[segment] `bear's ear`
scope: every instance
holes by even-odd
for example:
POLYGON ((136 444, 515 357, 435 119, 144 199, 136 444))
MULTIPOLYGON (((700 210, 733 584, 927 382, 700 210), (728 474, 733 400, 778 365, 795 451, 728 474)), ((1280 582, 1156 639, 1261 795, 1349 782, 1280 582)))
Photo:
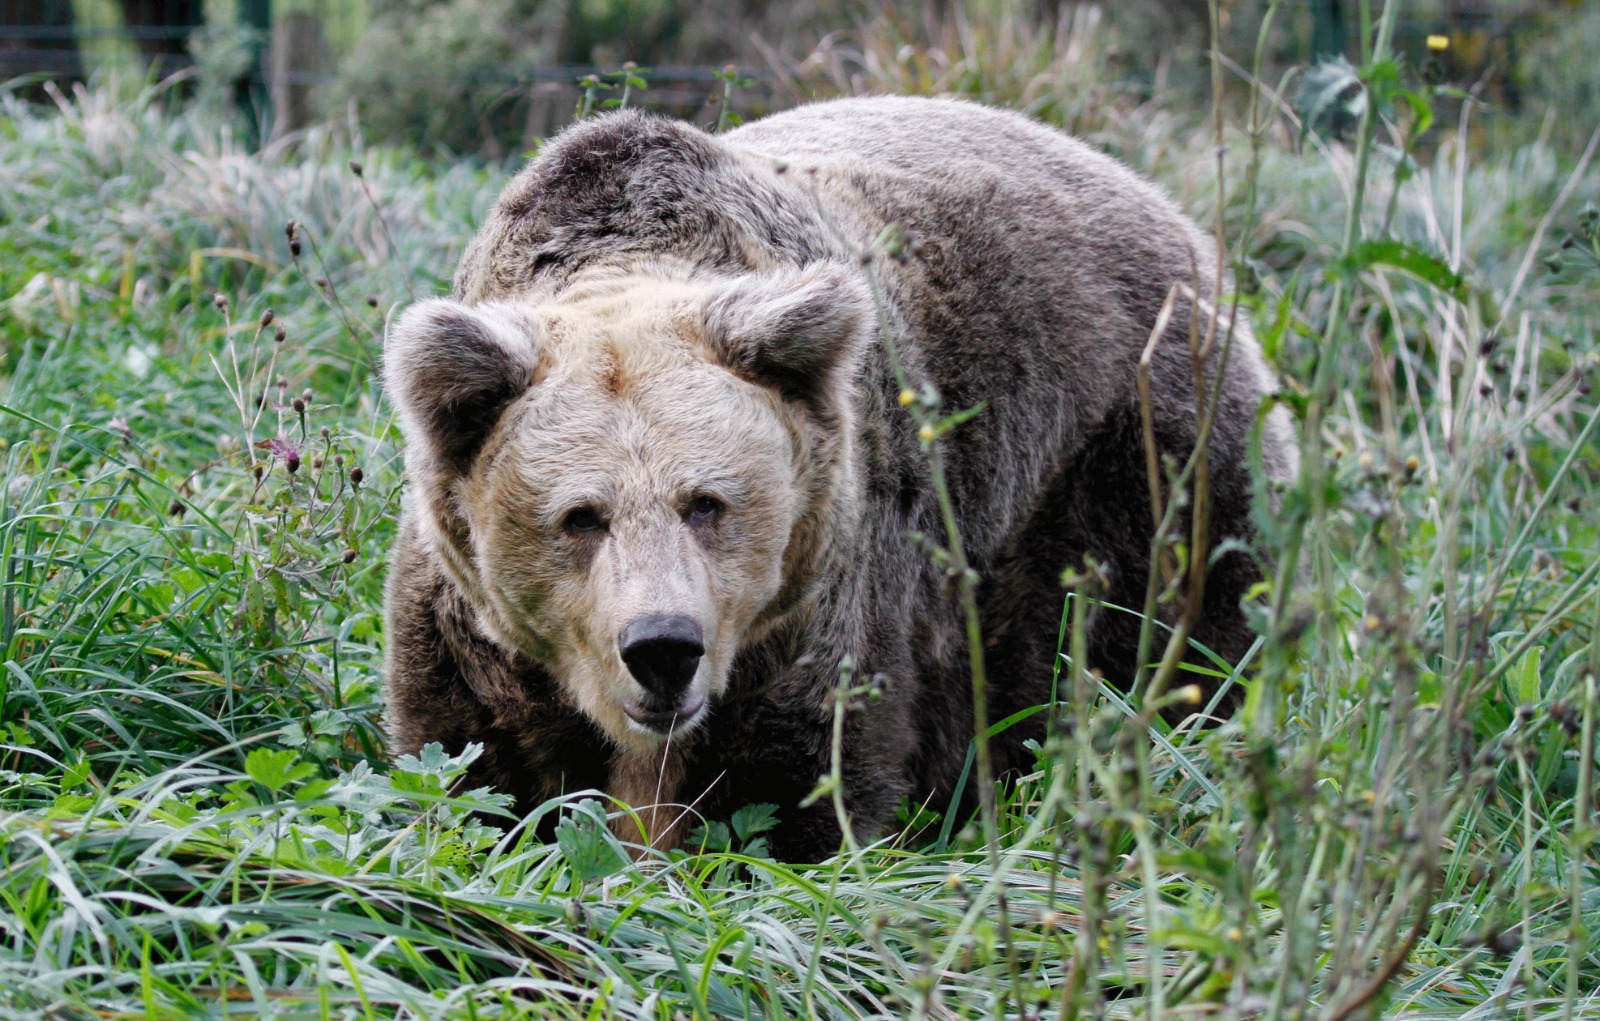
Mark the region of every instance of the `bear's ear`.
POLYGON ((454 301, 434 298, 412 304, 392 326, 385 343, 383 377, 385 387, 399 411, 408 442, 421 446, 448 469, 464 472, 509 403, 526 392, 535 380, 539 360, 532 325, 514 306, 492 303, 470 307, 454 301))
POLYGON ((851 373, 877 319, 871 294, 858 268, 823 262, 805 269, 743 276, 715 289, 705 300, 703 314, 706 340, 718 360, 733 372, 823 413, 835 407, 842 389, 836 382, 838 375, 851 373))

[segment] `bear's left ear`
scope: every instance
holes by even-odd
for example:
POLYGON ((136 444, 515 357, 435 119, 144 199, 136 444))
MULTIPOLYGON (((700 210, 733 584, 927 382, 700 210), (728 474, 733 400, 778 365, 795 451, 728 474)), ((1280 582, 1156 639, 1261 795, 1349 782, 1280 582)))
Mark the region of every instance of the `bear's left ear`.
POLYGON ((434 297, 409 306, 390 329, 384 346, 383 385, 399 411, 408 442, 427 451, 435 462, 456 473, 465 471, 508 405, 533 385, 539 365, 533 326, 515 306, 492 302, 473 306, 434 297))
POLYGON ((835 407, 840 392, 836 377, 852 371, 877 319, 871 294, 858 268, 821 262, 805 269, 742 276, 714 290, 705 300, 703 315, 706 340, 717 359, 733 372, 825 414, 835 407))

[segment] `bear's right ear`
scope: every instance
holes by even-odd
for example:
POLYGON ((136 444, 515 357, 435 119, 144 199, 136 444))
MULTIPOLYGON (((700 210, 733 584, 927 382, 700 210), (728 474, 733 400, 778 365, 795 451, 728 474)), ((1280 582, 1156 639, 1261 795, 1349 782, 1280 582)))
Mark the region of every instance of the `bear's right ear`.
POLYGON ((384 347, 383 383, 399 411, 408 442, 423 447, 439 462, 455 471, 464 471, 483 444, 505 408, 535 382, 539 361, 533 325, 515 306, 496 303, 468 306, 451 300, 434 298, 412 304, 391 327, 384 347))
POLYGON ((848 377, 872 333, 876 306, 859 269, 832 263, 818 263, 807 268, 747 274, 709 292, 702 308, 706 340, 720 362, 734 372, 826 415, 834 414, 841 387, 839 377, 848 377))

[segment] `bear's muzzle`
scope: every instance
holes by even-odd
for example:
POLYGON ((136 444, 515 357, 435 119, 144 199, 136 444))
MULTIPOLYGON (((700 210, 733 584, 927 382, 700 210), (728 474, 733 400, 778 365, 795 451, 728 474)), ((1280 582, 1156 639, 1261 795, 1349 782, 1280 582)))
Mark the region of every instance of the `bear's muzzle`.
POLYGON ((619 652, 624 663, 635 680, 646 692, 644 700, 626 702, 624 708, 631 720, 651 729, 668 733, 677 721, 691 721, 705 705, 705 695, 690 690, 705 651, 701 626, 686 616, 654 615, 633 621, 624 628, 619 638, 619 652))

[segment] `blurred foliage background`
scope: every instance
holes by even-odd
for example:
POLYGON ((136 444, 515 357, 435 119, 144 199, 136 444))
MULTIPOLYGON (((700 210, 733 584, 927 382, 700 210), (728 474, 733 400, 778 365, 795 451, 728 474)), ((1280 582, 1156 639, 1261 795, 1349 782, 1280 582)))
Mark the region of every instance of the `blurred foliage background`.
MULTIPOLYGON (((647 69, 648 93, 634 98, 644 105, 714 122, 725 90, 711 69, 732 65, 740 71, 735 101, 745 116, 827 95, 883 91, 955 93, 983 100, 1059 91, 1063 83, 1082 83, 1086 105, 1157 102, 1200 110, 1210 102, 1206 50, 1209 10, 1206 0, 1125 0, 1112 4, 1034 0, 806 0, 778 4, 743 0, 0 0, 0 76, 121 79, 126 90, 176 70, 193 77, 196 92, 235 101, 253 134, 280 138, 326 118, 349 121, 369 142, 402 142, 433 152, 501 157, 525 151, 568 120, 583 95, 583 76, 618 71, 629 61, 647 69)), ((1457 83, 1495 115, 1479 119, 1478 133, 1539 134, 1565 145, 1586 140, 1600 93, 1600 4, 1578 0, 1424 0, 1406 5, 1397 25, 1395 48, 1412 66, 1457 83), (1450 41, 1442 52, 1426 48, 1430 35, 1450 41)), ((1223 53, 1252 54, 1263 20, 1273 10, 1262 63, 1267 84, 1275 85, 1292 66, 1339 55, 1360 63, 1362 28, 1354 0, 1219 0, 1217 10, 1223 53)), ((1245 71, 1235 67, 1235 84, 1243 95, 1245 71)))

